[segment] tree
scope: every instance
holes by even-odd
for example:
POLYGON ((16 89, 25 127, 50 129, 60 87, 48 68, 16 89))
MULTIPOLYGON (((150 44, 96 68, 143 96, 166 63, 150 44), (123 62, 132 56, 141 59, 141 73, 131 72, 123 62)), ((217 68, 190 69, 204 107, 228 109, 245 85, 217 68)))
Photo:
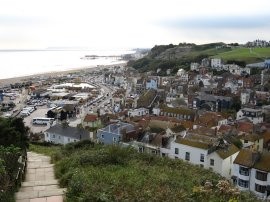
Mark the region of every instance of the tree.
POLYGON ((28 138, 29 128, 25 126, 22 118, 12 118, 8 119, 0 118, 0 145, 8 147, 7 146, 13 145, 20 148, 24 149, 28 147, 28 138))

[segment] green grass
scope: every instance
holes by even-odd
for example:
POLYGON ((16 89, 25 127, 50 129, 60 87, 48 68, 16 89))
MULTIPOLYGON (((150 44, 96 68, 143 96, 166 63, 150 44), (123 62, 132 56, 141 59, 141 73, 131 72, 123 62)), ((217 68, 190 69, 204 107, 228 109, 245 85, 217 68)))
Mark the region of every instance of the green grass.
MULTIPOLYGON (((66 202, 81 201, 228 201, 234 197, 230 192, 224 193, 217 188, 217 184, 222 178, 218 175, 210 171, 179 160, 168 159, 145 154, 138 153, 134 150, 129 148, 122 149, 118 147, 97 145, 88 142, 67 144, 65 147, 53 147, 31 146, 30 148, 37 152, 52 155, 55 166, 55 173, 62 187, 67 187, 66 202), (213 185, 209 190, 202 186, 206 181, 210 181, 213 185)), ((240 201, 258 201, 253 195, 246 193, 235 197, 240 201)), ((229 186, 227 190, 233 190, 229 186)))
POLYGON ((53 146, 55 145, 47 146, 43 146, 34 144, 30 144, 29 146, 29 150, 37 153, 43 154, 48 156, 52 156, 51 157, 55 154, 60 151, 61 147, 62 146, 53 146))
POLYGON ((250 63, 263 62, 265 58, 270 58, 270 48, 252 48, 252 50, 251 52, 249 48, 235 48, 233 50, 217 54, 211 57, 214 58, 220 58, 226 61, 231 60, 241 61, 245 61, 248 65, 250 63))

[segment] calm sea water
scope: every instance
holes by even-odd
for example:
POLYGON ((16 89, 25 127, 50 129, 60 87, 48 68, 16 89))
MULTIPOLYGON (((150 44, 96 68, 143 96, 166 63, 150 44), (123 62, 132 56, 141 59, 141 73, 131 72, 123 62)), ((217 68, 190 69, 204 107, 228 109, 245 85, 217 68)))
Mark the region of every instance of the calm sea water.
POLYGON ((103 56, 116 55, 120 55, 125 54, 133 52, 131 51, 75 51, 56 51, 0 51, 0 79, 10 78, 48 72, 55 71, 61 71, 74 69, 78 68, 82 68, 95 67, 98 65, 107 65, 119 63, 120 61, 114 58, 106 58, 104 57, 90 60, 80 59, 86 55, 96 55, 103 56))

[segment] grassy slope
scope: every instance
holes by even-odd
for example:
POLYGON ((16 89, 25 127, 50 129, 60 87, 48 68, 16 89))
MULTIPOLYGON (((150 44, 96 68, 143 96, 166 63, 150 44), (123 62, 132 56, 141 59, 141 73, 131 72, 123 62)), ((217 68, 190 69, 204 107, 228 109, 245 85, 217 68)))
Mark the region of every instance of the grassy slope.
MULTIPOLYGON (((270 58, 270 48, 251 48, 251 52, 249 48, 236 47, 234 48, 220 48, 216 49, 212 44, 204 44, 206 45, 201 45, 193 47, 189 53, 190 54, 184 55, 181 57, 178 55, 177 59, 169 59, 171 60, 163 59, 156 59, 150 55, 157 55, 162 54, 161 49, 158 53, 157 51, 144 58, 134 62, 132 65, 135 69, 138 69, 142 71, 156 70, 157 68, 166 69, 168 68, 179 69, 179 67, 183 68, 183 64, 187 68, 191 62, 200 62, 204 58, 208 57, 215 58, 222 58, 225 62, 229 60, 242 61, 248 64, 252 63, 263 62, 265 58, 270 58)), ((170 58, 174 58, 174 54, 178 53, 170 53, 170 58)), ((167 57, 163 56, 164 58, 168 58, 168 54, 167 57)))
POLYGON ((247 64, 251 63, 260 62, 264 61, 265 58, 269 58, 270 56, 270 48, 252 48, 252 50, 251 52, 249 48, 236 48, 231 51, 220 53, 211 57, 218 57, 226 61, 229 60, 235 60, 242 61, 246 61, 247 64))
MULTIPOLYGON (((234 196, 222 193, 214 186, 211 190, 206 191, 199 185, 209 179, 215 185, 221 177, 207 170, 189 164, 180 160, 175 160, 140 154, 133 150, 129 149, 121 149, 117 147, 106 147, 98 145, 87 146, 84 148, 74 148, 75 144, 71 144, 60 149, 55 147, 50 148, 39 146, 31 146, 31 149, 37 152, 40 151, 46 154, 51 154, 56 164, 56 175, 60 180, 61 185, 68 188, 67 195, 67 201, 228 201, 234 196)), ((241 201, 257 201, 252 195, 246 194, 242 194, 237 198, 241 201)))

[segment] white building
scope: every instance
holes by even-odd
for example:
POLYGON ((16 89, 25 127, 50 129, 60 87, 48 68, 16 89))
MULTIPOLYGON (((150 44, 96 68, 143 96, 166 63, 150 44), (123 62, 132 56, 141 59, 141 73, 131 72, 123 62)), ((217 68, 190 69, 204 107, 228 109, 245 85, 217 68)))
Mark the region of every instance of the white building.
POLYGON ((71 127, 67 125, 66 126, 57 124, 51 127, 45 131, 44 132, 45 141, 47 142, 51 142, 57 144, 65 144, 73 142, 75 142, 86 139, 90 139, 90 133, 87 131, 83 129, 80 129, 76 127, 71 127))
POLYGON ((250 93, 246 92, 241 92, 241 104, 244 105, 249 103, 250 97, 250 93))
POLYGON ((198 63, 191 63, 190 68, 191 71, 198 71, 200 66, 200 64, 198 63))
POLYGON ((137 109, 133 109, 128 111, 128 115, 129 117, 142 116, 149 114, 149 109, 143 108, 139 108, 137 109))
POLYGON ((216 140, 215 138, 204 137, 200 140, 196 138, 190 138, 188 133, 184 138, 179 137, 172 141, 169 148, 161 148, 161 155, 171 157, 169 158, 181 159, 204 168, 212 170, 217 173, 226 178, 229 179, 231 178, 231 171, 233 166, 233 162, 237 155, 239 150, 236 146, 228 144, 224 142, 216 142, 217 145, 211 144, 209 143, 216 140))
POLYGON ((178 75, 180 79, 182 82, 188 82, 189 78, 188 72, 187 72, 183 69, 179 69, 177 73, 177 77, 178 75))
POLYGON ((237 120, 244 119, 242 118, 247 118, 254 124, 262 123, 263 121, 263 114, 261 109, 244 108, 242 109, 240 109, 237 113, 237 120))
POLYGON ((235 184, 240 190, 245 191, 250 191, 254 192, 257 196, 261 198, 267 198, 270 194, 270 153, 255 153, 248 149, 242 149, 239 153, 234 161, 233 166, 233 174, 232 178, 235 184))
POLYGON ((159 107, 154 107, 153 110, 153 114, 159 116, 160 115, 160 111, 161 111, 159 107))
POLYGON ((255 152, 262 152, 263 150, 263 137, 262 135, 254 134, 249 134, 245 133, 241 134, 238 133, 238 137, 239 139, 242 143, 242 148, 247 148, 252 151, 255 152))
POLYGON ((211 61, 211 67, 214 68, 221 68, 222 66, 221 59, 219 58, 212 58, 211 61))
POLYGON ((246 74, 250 75, 250 68, 246 67, 245 68, 241 68, 241 67, 235 64, 229 64, 227 65, 223 65, 223 70, 229 71, 231 74, 236 75, 243 75, 241 74, 246 75, 246 74))

